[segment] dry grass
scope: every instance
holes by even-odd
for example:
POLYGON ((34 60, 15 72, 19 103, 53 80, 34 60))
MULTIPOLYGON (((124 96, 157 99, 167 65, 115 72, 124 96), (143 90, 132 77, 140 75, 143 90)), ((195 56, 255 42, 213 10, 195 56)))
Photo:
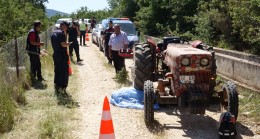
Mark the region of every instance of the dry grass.
MULTIPOLYGON (((37 81, 31 89, 24 94, 28 103, 24 106, 19 106, 16 110, 18 114, 15 119, 15 124, 11 132, 0 135, 0 138, 10 138, 33 139, 38 138, 42 139, 53 138, 57 139, 68 138, 68 139, 72 138, 71 133, 72 129, 77 125, 73 124, 78 120, 76 115, 74 114, 76 109, 72 109, 67 107, 63 105, 58 105, 58 101, 55 94, 53 80, 54 76, 53 63, 52 56, 50 55, 41 59, 42 65, 43 76, 47 81, 42 83, 37 81)), ((70 78, 68 90, 72 96, 77 92, 77 79, 75 76, 71 76, 70 78)), ((73 71, 76 76, 77 73, 76 67, 72 65, 74 70, 73 71)), ((53 52, 49 52, 50 54, 53 52)))

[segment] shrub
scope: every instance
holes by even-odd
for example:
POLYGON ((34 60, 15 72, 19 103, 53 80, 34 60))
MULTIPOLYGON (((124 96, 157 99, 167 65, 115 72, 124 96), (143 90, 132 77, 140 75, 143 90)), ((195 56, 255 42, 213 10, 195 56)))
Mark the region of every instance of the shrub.
POLYGON ((10 89, 4 88, 1 86, 0 86, 2 89, 0 91, 0 131, 1 133, 8 132, 12 129, 14 122, 14 116, 16 111, 14 103, 11 96, 10 97, 11 92, 7 90, 11 90, 10 89))
POLYGON ((116 76, 116 81, 119 83, 123 84, 127 83, 129 77, 128 74, 128 70, 127 72, 125 68, 124 68, 120 71, 119 72, 116 76))

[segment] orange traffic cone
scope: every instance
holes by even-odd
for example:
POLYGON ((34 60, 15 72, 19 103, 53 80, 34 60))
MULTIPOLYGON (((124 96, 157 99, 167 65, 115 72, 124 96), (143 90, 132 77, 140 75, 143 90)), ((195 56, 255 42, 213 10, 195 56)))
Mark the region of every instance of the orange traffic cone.
POLYGON ((109 102, 107 96, 106 96, 104 100, 103 109, 101 122, 100 131, 99 139, 115 139, 114 129, 113 127, 113 123, 110 111, 110 107, 109 102))
MULTIPOLYGON (((70 59, 68 59, 68 65, 69 65, 68 69, 69 75, 72 75, 72 69, 70 65, 70 59)), ((68 57, 69 55, 67 51, 68 57)))
POLYGON ((69 71, 68 69, 69 75, 72 75, 72 69, 70 65, 69 67, 69 71))
POLYGON ((85 37, 86 35, 85 40, 88 41, 89 41, 89 37, 87 32, 86 34, 85 37))

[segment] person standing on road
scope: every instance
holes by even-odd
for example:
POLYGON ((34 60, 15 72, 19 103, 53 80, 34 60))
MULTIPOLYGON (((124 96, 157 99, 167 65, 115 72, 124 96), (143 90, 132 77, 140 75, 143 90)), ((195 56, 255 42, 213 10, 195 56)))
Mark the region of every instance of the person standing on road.
POLYGON ((114 32, 113 23, 113 21, 110 21, 108 22, 109 26, 104 32, 103 40, 105 41, 104 45, 105 43, 105 56, 107 57, 108 61, 108 63, 112 65, 112 60, 109 56, 109 48, 108 44, 110 39, 111 34, 115 33, 114 32))
POLYGON ((69 42, 73 42, 72 43, 69 47, 69 54, 71 58, 72 61, 73 59, 73 49, 74 49, 76 54, 77 60, 77 62, 80 62, 84 60, 80 59, 79 48, 79 44, 77 38, 79 34, 80 36, 79 28, 79 24, 78 26, 77 22, 73 22, 72 25, 73 26, 69 28, 69 42))
POLYGON ((81 21, 79 25, 80 29, 80 44, 82 47, 82 38, 83 40, 83 45, 86 46, 85 42, 85 38, 87 26, 84 21, 84 19, 80 19, 82 20, 82 23, 81 21))
POLYGON ((114 27, 114 32, 110 37, 109 44, 108 42, 109 48, 109 57, 113 60, 116 73, 118 73, 120 71, 124 68, 125 68, 125 61, 124 57, 119 56, 119 50, 122 49, 127 49, 129 42, 127 36, 127 34, 125 32, 121 31, 120 26, 119 24, 115 24, 114 27))
POLYGON ((66 89, 68 85, 69 76, 69 72, 68 71, 69 67, 68 63, 69 57, 67 51, 67 47, 72 43, 68 43, 67 40, 67 34, 69 27, 69 23, 68 23, 65 21, 63 21, 60 25, 60 29, 54 31, 51 37, 51 40, 54 53, 53 52, 54 68, 55 75, 54 80, 55 88, 58 93, 67 94, 66 89))
POLYGON ((94 17, 92 17, 91 24, 91 29, 93 30, 94 29, 96 25, 96 21, 94 17))
POLYGON ((42 23, 38 20, 34 22, 34 28, 29 31, 27 39, 27 47, 26 47, 28 54, 30 58, 30 62, 31 66, 30 69, 31 75, 31 79, 34 80, 35 80, 37 75, 37 81, 44 81, 43 77, 42 76, 41 68, 40 55, 40 47, 44 45, 44 43, 40 41, 39 33, 40 33, 42 23))

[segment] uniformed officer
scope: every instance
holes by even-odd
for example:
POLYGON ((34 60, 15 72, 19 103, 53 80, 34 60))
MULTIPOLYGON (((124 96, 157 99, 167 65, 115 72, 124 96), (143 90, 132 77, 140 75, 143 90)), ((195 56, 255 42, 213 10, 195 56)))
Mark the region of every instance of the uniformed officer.
POLYGON ((108 63, 112 65, 112 60, 109 56, 109 46, 108 45, 111 34, 115 33, 114 32, 113 23, 113 21, 109 21, 108 24, 109 24, 108 28, 104 31, 104 35, 103 40, 105 41, 104 45, 105 43, 105 56, 107 57, 108 61, 108 63))
POLYGON ((116 73, 118 73, 123 68, 125 68, 125 61, 124 57, 119 56, 119 50, 124 48, 127 49, 129 42, 127 36, 127 34, 125 32, 121 31, 120 26, 119 24, 115 24, 114 27, 114 32, 110 37, 109 44, 108 42, 109 48, 109 57, 113 60, 116 73))
POLYGON ((38 20, 34 22, 34 28, 29 31, 27 39, 27 46, 26 48, 30 58, 30 62, 31 66, 30 69, 32 80, 36 79, 36 75, 39 82, 44 80, 42 76, 41 68, 40 55, 40 47, 44 45, 44 43, 40 41, 39 33, 40 33, 42 23, 38 20))
POLYGON ((68 23, 65 21, 63 21, 60 25, 60 29, 54 31, 51 37, 51 40, 54 53, 53 54, 54 66, 55 78, 54 76, 55 89, 60 93, 67 94, 66 91, 66 89, 68 85, 69 74, 68 70, 69 66, 68 63, 69 57, 67 52, 67 48, 71 43, 72 42, 67 42, 67 34, 69 27, 69 23, 68 23))
POLYGON ((72 60, 73 53, 73 49, 74 49, 76 54, 77 60, 77 62, 80 62, 84 60, 80 59, 79 50, 79 44, 77 38, 79 34, 80 36, 79 28, 79 24, 78 26, 77 22, 73 22, 72 27, 69 28, 69 42, 73 42, 72 43, 69 47, 69 53, 72 60))

